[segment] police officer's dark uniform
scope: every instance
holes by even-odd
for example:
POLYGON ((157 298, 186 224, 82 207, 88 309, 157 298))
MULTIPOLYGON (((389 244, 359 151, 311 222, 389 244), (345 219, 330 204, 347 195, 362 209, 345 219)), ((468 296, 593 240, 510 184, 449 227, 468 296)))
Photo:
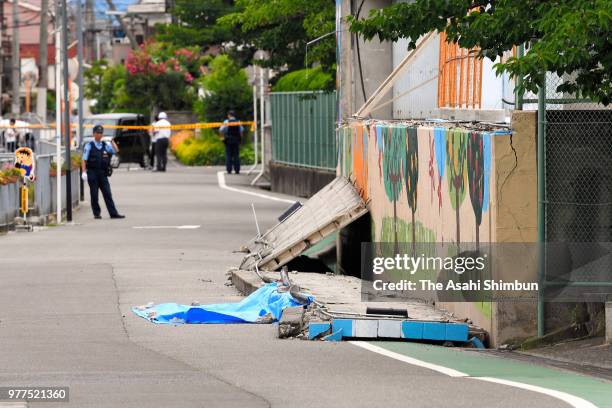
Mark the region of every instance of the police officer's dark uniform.
POLYGON ((110 218, 125 218, 125 216, 119 214, 116 208, 112 197, 110 185, 108 179, 108 172, 112 155, 116 153, 113 145, 102 141, 103 127, 97 124, 93 130, 94 136, 97 140, 92 141, 85 145, 83 153, 83 172, 87 176, 83 178, 88 181, 90 192, 92 210, 95 218, 97 219, 101 218, 101 209, 98 200, 98 190, 101 190, 110 218))
POLYGON ((230 111, 228 114, 228 119, 225 120, 223 125, 220 129, 220 131, 224 136, 224 141, 226 153, 226 170, 228 174, 232 173, 232 167, 237 175, 240 173, 240 161, 239 152, 243 129, 242 125, 229 125, 227 124, 239 122, 236 118, 234 111, 230 111))

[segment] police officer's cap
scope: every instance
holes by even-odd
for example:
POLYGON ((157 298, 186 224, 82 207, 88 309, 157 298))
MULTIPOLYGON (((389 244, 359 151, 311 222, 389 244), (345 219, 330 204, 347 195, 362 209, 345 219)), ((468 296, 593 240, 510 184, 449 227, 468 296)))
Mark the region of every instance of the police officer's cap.
POLYGON ((103 133, 104 129, 102 125, 95 125, 93 128, 93 133, 103 133))

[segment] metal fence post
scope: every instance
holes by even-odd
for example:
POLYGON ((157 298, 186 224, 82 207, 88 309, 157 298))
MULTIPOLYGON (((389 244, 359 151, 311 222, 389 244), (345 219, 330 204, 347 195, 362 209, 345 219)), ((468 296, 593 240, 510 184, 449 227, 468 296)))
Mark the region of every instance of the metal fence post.
MULTIPOLYGON (((521 90, 516 90, 515 93, 515 106, 516 110, 523 110, 523 91, 521 90)), ((524 45, 522 44, 517 47, 517 58, 519 58, 523 57, 524 53, 524 45)), ((523 78, 521 77, 517 77, 517 88, 521 87, 523 83, 523 78)))
POLYGON ((545 332, 544 299, 544 287, 546 279, 546 261, 545 254, 546 232, 545 206, 546 194, 546 176, 545 172, 546 166, 545 142, 546 128, 546 76, 545 73, 538 94, 538 121, 537 144, 537 150, 538 208, 537 214, 538 230, 538 243, 539 247, 538 255, 539 263, 538 274, 539 288, 537 310, 537 333, 539 337, 543 336, 545 332))

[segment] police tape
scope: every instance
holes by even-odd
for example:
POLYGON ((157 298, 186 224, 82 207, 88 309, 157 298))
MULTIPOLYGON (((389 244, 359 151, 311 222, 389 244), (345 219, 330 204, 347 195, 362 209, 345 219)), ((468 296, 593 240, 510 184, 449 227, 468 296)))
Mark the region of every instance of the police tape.
MULTIPOLYGON (((107 129, 145 130, 158 130, 162 129, 179 130, 187 130, 204 129, 219 128, 222 126, 249 126, 252 131, 257 123, 253 121, 243 121, 241 122, 230 122, 226 123, 220 122, 205 122, 164 126, 142 125, 109 125, 103 124, 102 126, 107 129)), ((6 129, 10 128, 17 129, 55 129, 56 125, 54 124, 31 124, 29 125, 0 125, 0 129, 6 129)), ((84 124, 82 128, 93 128, 97 124, 84 124)), ((79 125, 71 123, 71 128, 77 128, 79 125)))

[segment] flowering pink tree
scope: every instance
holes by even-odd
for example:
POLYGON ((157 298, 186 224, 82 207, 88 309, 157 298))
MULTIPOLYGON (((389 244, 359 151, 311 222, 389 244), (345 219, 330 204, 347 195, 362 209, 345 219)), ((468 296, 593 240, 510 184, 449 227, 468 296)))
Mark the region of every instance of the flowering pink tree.
POLYGON ((170 44, 158 42, 147 42, 138 49, 131 52, 126 62, 127 76, 125 86, 126 93, 132 109, 144 112, 155 110, 173 110, 190 109, 197 93, 193 83, 201 74, 202 58, 196 49, 182 48, 175 48, 170 44))

